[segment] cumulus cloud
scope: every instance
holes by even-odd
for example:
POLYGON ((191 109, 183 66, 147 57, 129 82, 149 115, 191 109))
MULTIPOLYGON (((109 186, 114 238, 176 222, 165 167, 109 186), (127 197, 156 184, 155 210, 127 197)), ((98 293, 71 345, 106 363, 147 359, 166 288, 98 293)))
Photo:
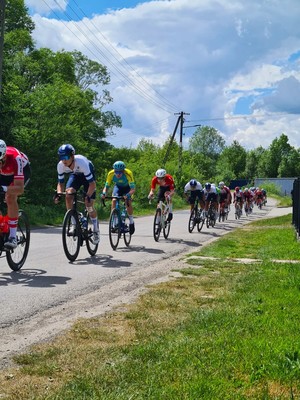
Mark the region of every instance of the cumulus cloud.
MULTIPOLYGON (((299 97, 300 67, 298 54, 300 50, 299 40, 300 30, 298 19, 300 12, 300 2, 296 0, 287 0, 284 7, 274 5, 275 1, 255 2, 248 0, 225 1, 195 0, 172 0, 168 1, 149 1, 138 5, 134 8, 111 11, 105 14, 95 14, 90 19, 84 18, 80 22, 58 21, 34 15, 36 26, 34 37, 38 46, 46 46, 56 51, 62 48, 69 50, 77 49, 107 66, 111 76, 110 90, 114 100, 111 106, 123 119, 123 129, 118 131, 118 138, 135 146, 141 135, 137 132, 151 132, 145 137, 153 137, 156 141, 163 140, 172 133, 177 119, 176 112, 185 111, 191 115, 185 119, 213 126, 225 135, 228 141, 234 138, 251 147, 262 143, 256 133, 258 125, 264 132, 264 142, 268 145, 274 138, 274 133, 295 132, 299 122, 292 114, 281 119, 270 114, 299 112, 299 97), (234 119, 238 100, 251 95, 254 101, 244 113, 253 114, 253 120, 234 119), (155 122, 167 119, 168 125, 151 128, 155 122), (255 117, 255 113, 265 117, 255 117)), ((33 4, 35 0, 27 0, 27 4, 33 4)), ((300 138, 296 144, 300 147, 300 138)), ((83 1, 81 7, 85 9, 83 1)))

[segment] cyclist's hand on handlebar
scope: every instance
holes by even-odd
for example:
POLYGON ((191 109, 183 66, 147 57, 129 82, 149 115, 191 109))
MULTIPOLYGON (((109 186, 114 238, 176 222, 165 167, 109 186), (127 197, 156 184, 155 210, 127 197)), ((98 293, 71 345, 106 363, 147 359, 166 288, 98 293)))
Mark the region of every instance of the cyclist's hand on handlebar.
POLYGON ((149 200, 152 200, 154 196, 153 194, 149 194, 148 197, 149 200))
POLYGON ((63 194, 55 192, 54 197, 53 195, 53 200, 55 204, 58 204, 60 202, 62 195, 63 194))
POLYGON ((103 191, 100 196, 102 200, 104 200, 106 196, 106 195, 103 191))

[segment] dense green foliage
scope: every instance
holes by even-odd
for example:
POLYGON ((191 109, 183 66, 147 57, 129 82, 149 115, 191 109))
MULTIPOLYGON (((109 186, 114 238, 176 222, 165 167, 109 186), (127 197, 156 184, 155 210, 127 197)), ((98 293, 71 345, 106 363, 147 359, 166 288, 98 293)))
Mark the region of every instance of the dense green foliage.
POLYGON ((190 178, 195 178, 202 182, 209 181, 217 182, 223 179, 228 185, 231 179, 245 178, 253 180, 257 177, 288 177, 300 175, 300 164, 299 149, 295 149, 289 144, 287 135, 282 133, 280 137, 275 139, 267 149, 261 147, 248 151, 236 141, 227 146, 224 138, 215 128, 207 126, 197 128, 191 138, 188 149, 183 149, 175 142, 171 143, 169 138, 163 146, 155 145, 149 140, 141 140, 136 148, 115 148, 106 141, 107 136, 114 133, 114 128, 122 126, 121 117, 108 108, 113 101, 107 88, 111 79, 106 67, 88 58, 78 51, 68 52, 63 50, 56 52, 46 48, 36 48, 32 38, 34 25, 22 0, 7 0, 6 5, 3 68, 3 83, 0 101, 0 137, 10 145, 15 146, 27 154, 31 161, 33 174, 30 187, 26 195, 26 201, 33 206, 52 207, 52 194, 56 184, 57 149, 63 143, 71 143, 76 149, 77 154, 83 154, 93 161, 97 172, 98 193, 102 190, 107 173, 117 159, 123 160, 134 173, 137 185, 136 200, 141 207, 146 206, 151 178, 157 168, 164 167, 175 177, 178 196, 182 195, 184 185, 190 178))

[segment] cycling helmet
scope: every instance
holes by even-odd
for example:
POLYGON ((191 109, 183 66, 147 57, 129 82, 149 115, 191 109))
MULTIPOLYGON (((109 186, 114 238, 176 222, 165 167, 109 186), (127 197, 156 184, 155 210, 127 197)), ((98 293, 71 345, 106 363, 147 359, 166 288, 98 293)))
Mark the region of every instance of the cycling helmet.
POLYGON ((225 186, 223 185, 225 185, 223 181, 222 181, 220 182, 219 183, 219 187, 221 187, 221 188, 225 186))
POLYGON ((6 154, 6 147, 7 149, 6 143, 2 140, 0 138, 0 160, 2 160, 6 154))
POLYGON ((164 169, 158 169, 155 174, 157 178, 162 178, 166 176, 166 170, 164 169))
POLYGON ((64 160, 68 159, 73 155, 75 154, 75 150, 73 146, 69 144, 63 144, 63 145, 59 147, 58 151, 58 155, 60 160, 64 160))
POLYGON ((235 191, 239 191, 240 189, 241 188, 237 186, 236 188, 235 186, 235 191))
POLYGON ((211 188, 211 184, 207 182, 205 185, 205 189, 208 190, 211 188))
POLYGON ((197 185, 197 181, 194 179, 193 179, 189 182, 191 187, 196 187, 197 185))
POLYGON ((126 167, 124 162, 122 161, 116 161, 113 165, 113 169, 116 170, 123 171, 126 167))
POLYGON ((244 191, 247 192, 250 190, 247 188, 245 188, 244 191))

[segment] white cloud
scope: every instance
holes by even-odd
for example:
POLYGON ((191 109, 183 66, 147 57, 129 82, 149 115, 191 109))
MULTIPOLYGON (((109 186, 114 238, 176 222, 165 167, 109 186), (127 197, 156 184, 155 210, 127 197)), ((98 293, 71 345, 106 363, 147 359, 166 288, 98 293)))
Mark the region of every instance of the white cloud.
MULTIPOLYGON (((253 147, 263 144, 267 145, 284 131, 300 148, 300 140, 295 133, 300 126, 298 118, 291 114, 283 118, 274 116, 271 112, 285 113, 298 110, 299 98, 297 89, 300 79, 300 60, 289 61, 290 55, 300 51, 300 26, 297 19, 300 14, 300 2, 296 0, 286 0, 284 7, 274 0, 259 2, 248 0, 217 1, 203 0, 172 0, 168 1, 151 1, 130 9, 125 9, 95 16, 90 21, 86 19, 75 23, 52 20, 35 15, 36 30, 34 35, 37 45, 51 48, 56 51, 62 48, 69 50, 77 49, 107 66, 111 74, 110 91, 115 101, 109 106, 122 116, 124 129, 118 130, 118 135, 113 141, 120 140, 123 144, 130 143, 134 146, 141 137, 153 137, 155 141, 162 141, 172 133, 177 119, 173 112, 185 111, 191 115, 186 119, 213 126, 226 135, 228 142, 234 138, 242 138, 241 144, 253 147), (258 126, 241 119, 231 120, 238 99, 253 95, 253 112, 265 115, 259 121, 259 131, 264 133, 262 140, 257 133, 258 126), (151 128, 155 122, 168 119, 168 125, 151 128), (126 61, 139 74, 133 73, 126 61)), ((33 4, 35 0, 27 0, 27 4, 33 4)), ((85 8, 83 1, 81 7, 85 8)))

